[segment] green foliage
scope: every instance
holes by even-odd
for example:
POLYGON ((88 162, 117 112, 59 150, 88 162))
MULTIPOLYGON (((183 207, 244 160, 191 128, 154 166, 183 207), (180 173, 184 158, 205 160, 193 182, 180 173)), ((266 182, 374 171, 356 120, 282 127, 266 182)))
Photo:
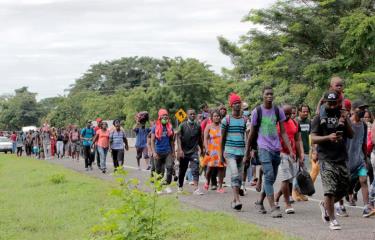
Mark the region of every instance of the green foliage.
POLYGON ((103 222, 93 228, 93 232, 92 239, 117 239, 140 240, 160 240, 165 239, 166 232, 165 230, 163 210, 158 200, 159 196, 157 192, 163 190, 162 181, 156 175, 152 179, 153 184, 148 184, 152 191, 150 192, 145 192, 140 189, 140 183, 138 179, 127 179, 127 172, 118 167, 116 175, 118 176, 117 180, 120 184, 120 188, 113 190, 112 195, 116 197, 120 202, 119 207, 110 210, 105 213, 103 222))
POLYGON ((63 99, 45 118, 53 125, 60 127, 73 123, 82 126, 86 120, 98 117, 105 119, 113 119, 118 118, 125 121, 125 128, 131 128, 134 124, 134 115, 140 111, 149 111, 151 118, 156 120, 158 110, 165 107, 172 117, 179 108, 191 108, 198 109, 203 102, 214 104, 227 98, 226 82, 211 70, 209 65, 202 63, 195 59, 187 59, 179 58, 171 59, 165 58, 161 59, 141 58, 127 58, 94 65, 73 85, 69 96, 63 99), (132 68, 141 69, 143 73, 141 81, 133 84, 127 85, 135 76, 124 75, 123 78, 115 77, 118 72, 129 72, 132 68), (106 74, 99 82, 97 77, 101 74, 106 74))
POLYGON ((50 183, 51 182, 54 184, 59 184, 66 183, 67 181, 66 176, 63 174, 53 174, 55 175, 51 175, 49 179, 50 179, 50 183))
POLYGON ((91 66, 87 72, 73 84, 70 90, 71 95, 79 94, 83 92, 94 91, 99 91, 104 94, 110 94, 119 89, 131 89, 139 86, 148 87, 150 84, 150 79, 157 79, 162 82, 164 82, 164 74, 170 63, 168 58, 158 59, 147 57, 130 57, 96 64, 91 66))
MULTIPOLYGON (((48 240, 53 239, 60 240, 76 240, 89 239, 92 234, 92 226, 101 221, 101 209, 118 209, 124 202, 118 201, 118 197, 114 198, 108 197, 108 192, 116 185, 111 181, 105 181, 78 173, 60 166, 43 161, 26 158, 19 158, 10 154, 2 156, 0 163, 0 207, 1 211, 0 233, 1 239, 28 240, 48 240), (64 175, 70 180, 63 184, 49 184, 50 175, 64 175)), ((162 228, 167 232, 163 239, 170 240, 179 239, 183 240, 204 239, 211 240, 224 239, 253 240, 261 239, 270 240, 293 239, 271 229, 263 229, 240 220, 234 216, 223 213, 217 213, 191 208, 179 203, 174 195, 169 197, 161 197, 157 199, 157 207, 163 206, 162 228)), ((154 224, 159 222, 155 220, 154 224)))
POLYGON ((69 170, 59 165, 24 157, 20 158, 15 155, 5 154, 0 155, 0 210, 1 214, 0 229, 0 239, 25 240, 68 240, 79 240, 88 239, 91 227, 101 220, 101 209, 108 208, 116 204, 111 198, 108 198, 108 190, 115 185, 111 182, 107 182, 69 170), (51 176, 60 176, 63 175, 68 180, 62 184, 53 184, 51 181, 51 176))
POLYGON ((369 89, 374 88, 373 81, 366 80, 374 73, 375 61, 375 24, 374 11, 375 1, 371 0, 354 1, 350 0, 283 0, 276 2, 271 8, 250 11, 243 21, 260 25, 264 30, 250 30, 246 35, 242 36, 237 44, 228 42, 225 38, 220 37, 219 41, 221 52, 229 57, 234 65, 233 69, 225 70, 226 77, 245 81, 238 90, 248 98, 251 107, 259 103, 259 89, 265 85, 274 85, 276 96, 276 102, 281 103, 299 104, 304 102, 314 107, 323 91, 327 89, 330 77, 334 75, 338 75, 347 80, 348 96, 354 99, 358 97, 369 92, 365 87, 369 89))
POLYGON ((13 130, 18 130, 24 126, 35 125, 39 125, 40 109, 36 100, 36 94, 28 91, 27 87, 23 87, 15 90, 15 95, 13 96, 3 97, 0 102, 0 108, 1 112, 0 117, 0 129, 13 130))
POLYGON ((133 127, 135 114, 140 111, 149 111, 151 119, 156 119, 159 108, 166 108, 172 117, 179 108, 197 108, 205 102, 212 106, 227 102, 228 93, 236 91, 248 102, 250 107, 254 107, 261 102, 261 90, 266 84, 275 88, 275 100, 277 104, 287 103, 297 105, 304 102, 314 109, 323 92, 327 90, 329 79, 335 74, 345 79, 346 94, 350 99, 363 98, 371 104, 375 103, 374 92, 375 82, 373 78, 375 71, 375 0, 280 0, 268 8, 249 11, 242 21, 258 25, 258 29, 251 29, 236 42, 230 42, 222 36, 218 37, 220 51, 230 59, 234 66, 232 69, 223 69, 221 75, 214 73, 207 64, 191 58, 184 59, 180 57, 172 58, 130 57, 94 64, 72 85, 68 96, 46 99, 37 104, 35 100, 35 94, 29 93, 26 89, 16 90, 16 95, 0 98, 0 128, 15 130, 24 125, 35 125, 41 120, 46 120, 55 126, 61 127, 70 124, 83 125, 86 120, 98 117, 109 119, 118 118, 125 121, 125 128, 133 127))

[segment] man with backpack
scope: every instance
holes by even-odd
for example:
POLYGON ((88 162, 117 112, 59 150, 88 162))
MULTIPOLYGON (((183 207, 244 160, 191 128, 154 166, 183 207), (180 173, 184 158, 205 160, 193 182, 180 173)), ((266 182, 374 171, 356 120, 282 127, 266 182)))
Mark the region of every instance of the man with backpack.
POLYGON ((158 112, 158 118, 153 127, 151 131, 151 147, 152 153, 155 159, 155 169, 157 174, 163 177, 166 169, 166 174, 165 183, 167 186, 164 191, 168 194, 172 193, 172 190, 169 185, 170 185, 172 180, 173 166, 174 158, 175 160, 174 135, 173 129, 168 115, 168 111, 164 109, 160 109, 158 112))
POLYGON ((93 154, 91 152, 91 147, 93 138, 95 135, 94 129, 91 126, 91 121, 88 121, 86 127, 81 130, 81 135, 83 142, 83 150, 85 163, 85 167, 86 171, 91 170, 93 170, 92 165, 94 158, 93 154))
MULTIPOLYGON (((277 126, 278 123, 283 123, 286 119, 283 109, 273 105, 273 88, 268 86, 263 89, 263 104, 255 108, 252 112, 250 136, 247 141, 246 161, 250 160, 251 151, 255 149, 257 144, 259 157, 264 175, 264 179, 263 190, 261 194, 260 200, 255 203, 260 213, 265 214, 266 212, 263 202, 266 197, 267 197, 271 210, 271 216, 275 218, 283 217, 280 210, 274 203, 274 190, 273 185, 275 182, 280 162, 280 152, 281 146, 277 126)), ((290 157, 295 161, 295 155, 285 131, 284 124, 280 124, 280 134, 286 148, 290 154, 290 157)))
POLYGON ((232 109, 232 113, 224 118, 223 119, 221 125, 222 133, 221 146, 222 152, 220 161, 225 162, 230 171, 231 175, 231 185, 233 193, 233 200, 231 203, 231 207, 239 212, 242 208, 242 204, 240 200, 240 187, 242 186, 243 174, 244 170, 243 165, 243 159, 245 151, 245 141, 246 121, 242 115, 241 106, 241 97, 233 93, 229 97, 229 104, 232 109))

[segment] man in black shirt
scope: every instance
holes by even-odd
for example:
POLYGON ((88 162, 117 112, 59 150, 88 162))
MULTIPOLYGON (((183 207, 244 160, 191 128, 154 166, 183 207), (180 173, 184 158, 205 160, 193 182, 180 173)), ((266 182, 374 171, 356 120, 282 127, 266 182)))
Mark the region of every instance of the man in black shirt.
POLYGON ((177 144, 177 155, 179 162, 179 192, 181 192, 183 186, 185 175, 189 164, 189 162, 193 177, 193 182, 195 187, 194 194, 197 195, 201 195, 203 194, 198 187, 199 175, 199 166, 198 145, 200 148, 202 154, 203 150, 203 145, 200 125, 195 121, 196 117, 196 112, 192 109, 187 110, 188 120, 180 124, 180 125, 176 134, 177 144))
POLYGON ((330 91, 325 94, 324 97, 326 104, 325 108, 326 112, 326 118, 321 118, 318 114, 314 119, 312 123, 312 131, 311 135, 312 143, 318 145, 317 149, 321 172, 321 176, 325 198, 320 204, 323 221, 326 222, 330 221, 330 230, 339 230, 342 228, 335 218, 334 211, 334 203, 338 201, 347 194, 349 183, 349 174, 347 166, 347 162, 348 158, 346 146, 346 138, 353 138, 353 132, 349 118, 343 113, 341 111, 338 106, 338 96, 336 92, 330 91))

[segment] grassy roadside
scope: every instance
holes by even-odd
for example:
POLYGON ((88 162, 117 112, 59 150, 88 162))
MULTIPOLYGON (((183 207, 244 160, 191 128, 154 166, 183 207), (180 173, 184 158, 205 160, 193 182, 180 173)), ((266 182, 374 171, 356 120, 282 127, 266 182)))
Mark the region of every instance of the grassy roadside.
MULTIPOLYGON (((0 162, 0 239, 36 239, 41 240, 48 239, 88 239, 91 227, 101 221, 101 209, 117 205, 114 198, 110 198, 108 194, 115 184, 86 176, 56 165, 46 163, 42 161, 11 156, 1 154, 0 162)), ((271 231, 265 231, 253 225, 242 222, 233 217, 223 213, 205 212, 184 207, 176 202, 176 204, 167 204, 165 210, 168 215, 168 221, 171 226, 167 239, 180 239, 185 240, 200 239, 290 239, 277 232, 271 231)))

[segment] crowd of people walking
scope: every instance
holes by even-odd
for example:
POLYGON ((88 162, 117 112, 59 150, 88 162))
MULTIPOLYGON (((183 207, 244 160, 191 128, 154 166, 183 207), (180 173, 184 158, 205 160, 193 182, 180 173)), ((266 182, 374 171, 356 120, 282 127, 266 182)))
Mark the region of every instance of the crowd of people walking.
MULTIPOLYGON (((286 215, 296 212, 292 204, 296 201, 307 201, 308 197, 303 194, 301 183, 295 178, 301 169, 310 172, 311 179, 314 183, 320 173, 325 199, 319 204, 323 221, 329 223, 329 228, 333 230, 342 229, 336 217, 348 217, 344 203, 345 198, 349 205, 357 205, 357 195, 361 190, 363 202, 363 217, 374 216, 375 188, 374 174, 375 164, 375 125, 368 105, 361 100, 351 101, 344 96, 343 81, 340 77, 333 77, 330 82, 330 86, 313 112, 307 104, 296 106, 285 104, 279 107, 274 104, 274 93, 272 87, 265 87, 262 91, 263 102, 251 111, 247 103, 243 101, 239 95, 232 93, 228 98, 229 112, 224 104, 210 109, 206 103, 202 105, 201 112, 197 113, 194 109, 187 109, 187 119, 174 128, 167 109, 159 109, 157 119, 151 121, 146 111, 137 114, 133 130, 136 135, 135 145, 137 165, 140 170, 142 157, 152 175, 156 173, 164 179, 165 193, 174 192, 170 185, 173 180, 178 181, 177 193, 183 192, 186 178, 193 187, 193 194, 199 196, 211 190, 221 194, 225 193, 225 176, 229 173, 233 198, 230 204, 234 210, 239 211, 243 208, 241 199, 246 193, 246 180, 260 192, 259 197, 254 206, 260 214, 269 214, 275 218, 282 217, 282 207, 286 215), (199 183, 203 172, 204 179, 201 187, 199 183), (268 211, 265 206, 265 199, 269 206, 268 211), (279 203, 282 198, 286 207, 279 203), (281 184, 275 186, 277 178, 281 184)), ((89 120, 84 128, 80 129, 73 125, 66 128, 54 128, 45 123, 39 130, 25 133, 13 133, 10 137, 17 155, 21 156, 24 148, 27 156, 34 156, 39 159, 61 158, 68 157, 77 161, 83 156, 86 171, 92 170, 95 159, 98 167, 103 173, 107 172, 107 153, 111 152, 115 170, 124 164, 124 156, 129 147, 127 136, 119 120, 113 120, 113 126, 109 130, 107 123, 98 117, 96 128, 89 120)))

